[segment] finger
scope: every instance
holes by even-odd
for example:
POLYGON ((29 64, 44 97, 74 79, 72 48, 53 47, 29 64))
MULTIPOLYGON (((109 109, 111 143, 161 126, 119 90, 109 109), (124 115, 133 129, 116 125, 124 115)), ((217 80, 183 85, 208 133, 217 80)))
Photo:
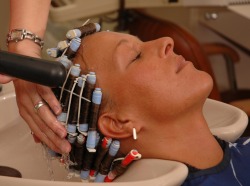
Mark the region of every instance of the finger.
MULTIPOLYGON (((44 122, 34 110, 32 100, 29 98, 24 96, 22 100, 25 104, 25 105, 20 104, 20 113, 29 126, 31 130, 35 133, 38 138, 46 144, 53 150, 57 152, 69 153, 71 147, 69 143, 66 139, 59 138, 44 122)), ((41 106, 47 108, 51 114, 52 114, 48 108, 47 106, 41 106)))
MULTIPOLYGON (((65 128, 62 124, 62 123, 58 121, 54 114, 52 114, 52 113, 48 107, 48 106, 45 105, 41 107, 37 110, 37 113, 45 124, 61 138, 65 138, 67 134, 67 132, 65 128)), ((47 133, 46 134, 47 136, 47 133)))
POLYGON ((41 143, 41 140, 34 134, 32 135, 35 142, 36 143, 41 143))
POLYGON ((12 77, 0 74, 0 83, 3 83, 4 84, 9 82, 15 79, 12 77))
POLYGON ((41 143, 41 140, 33 133, 35 132, 31 132, 32 135, 35 142, 36 143, 41 143))
POLYGON ((32 117, 29 121, 30 124, 34 123, 35 124, 31 126, 32 130, 36 136, 39 140, 44 142, 48 147, 57 152, 62 153, 67 153, 70 151, 71 147, 69 143, 66 139, 62 139, 60 138, 56 135, 45 125, 44 125, 38 121, 32 121, 32 117), (45 130, 46 132, 46 133, 44 132, 45 130), (36 127, 37 126, 39 127, 36 127))
POLYGON ((60 103, 59 102, 54 94, 50 88, 45 86, 38 85, 37 88, 37 90, 39 94, 42 98, 44 100, 48 103, 50 108, 51 108, 56 115, 60 114, 62 110, 61 107, 60 103))
POLYGON ((64 151, 62 150, 47 137, 40 129, 34 121, 29 115, 26 115, 26 117, 24 117, 24 119, 29 126, 31 130, 35 134, 36 138, 38 138, 39 141, 43 141, 48 147, 56 152, 60 153, 64 151))
MULTIPOLYGON (((41 116, 36 115, 36 116, 33 117, 33 119, 35 123, 39 128, 46 136, 51 141, 64 152, 69 150, 69 143, 65 144, 65 138, 67 134, 66 130, 62 125, 63 130, 58 132, 58 130, 56 131, 57 133, 55 134, 55 131, 52 130, 50 124, 45 122, 44 121, 41 116), (64 136, 62 137, 60 137, 56 134, 58 133, 64 136)), ((39 108, 38 113, 43 113, 44 117, 45 118, 49 120, 53 120, 57 123, 56 124, 60 126, 61 125, 55 117, 51 112, 45 104, 44 106, 43 106, 39 108), (51 116, 54 119, 50 119, 51 116)), ((53 123, 52 124, 53 126, 53 123)))
MULTIPOLYGON (((43 122, 45 124, 56 134, 60 137, 63 138, 65 138, 67 134, 67 132, 64 126, 59 122, 55 116, 51 111, 49 107, 44 103, 44 105, 38 108, 37 113, 36 113, 34 109, 32 114, 32 112, 29 114, 31 114, 35 117, 34 115, 39 115, 43 122)), ((42 99, 38 93, 33 88, 33 92, 31 89, 29 93, 33 105, 37 105, 42 99), (32 92, 34 93, 31 93, 32 92)), ((47 136, 49 135, 48 132, 50 131, 43 130, 43 131, 47 136)), ((42 127, 44 128, 45 127, 41 125, 41 127, 42 127)), ((46 88, 48 87, 44 87, 42 89, 46 88)))

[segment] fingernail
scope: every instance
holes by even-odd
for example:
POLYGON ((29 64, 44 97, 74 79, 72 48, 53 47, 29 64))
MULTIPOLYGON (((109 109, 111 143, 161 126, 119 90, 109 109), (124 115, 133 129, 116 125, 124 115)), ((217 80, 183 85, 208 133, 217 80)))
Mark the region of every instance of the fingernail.
POLYGON ((69 141, 65 141, 62 145, 61 147, 61 151, 65 153, 69 153, 71 149, 71 145, 67 142, 69 141))
POLYGON ((61 108, 57 106, 54 106, 53 108, 53 112, 57 115, 61 112, 61 108))
POLYGON ((65 138, 67 134, 66 130, 58 129, 57 134, 58 134, 60 138, 65 138))

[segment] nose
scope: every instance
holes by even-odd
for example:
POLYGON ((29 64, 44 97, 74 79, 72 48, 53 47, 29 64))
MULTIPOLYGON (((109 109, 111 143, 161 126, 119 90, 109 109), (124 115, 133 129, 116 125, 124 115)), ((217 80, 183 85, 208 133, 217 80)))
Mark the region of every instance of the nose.
POLYGON ((172 38, 168 37, 165 37, 155 40, 157 47, 159 55, 161 58, 165 58, 168 55, 173 52, 174 44, 174 42, 172 38))

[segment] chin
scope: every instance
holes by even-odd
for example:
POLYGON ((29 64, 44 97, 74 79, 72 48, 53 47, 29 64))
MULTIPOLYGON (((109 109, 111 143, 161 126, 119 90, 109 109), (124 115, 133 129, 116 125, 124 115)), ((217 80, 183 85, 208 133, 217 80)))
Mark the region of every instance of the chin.
POLYGON ((211 92, 213 88, 213 80, 211 76, 207 73, 206 72, 202 72, 203 74, 203 75, 202 79, 200 79, 202 82, 201 89, 203 93, 204 98, 206 99, 209 95, 211 92))

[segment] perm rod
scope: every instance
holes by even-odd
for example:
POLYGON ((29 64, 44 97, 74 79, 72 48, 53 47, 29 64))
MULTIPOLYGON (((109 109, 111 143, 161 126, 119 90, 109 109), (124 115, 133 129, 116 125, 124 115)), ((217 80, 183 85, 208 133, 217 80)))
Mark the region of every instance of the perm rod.
POLYGON ((92 96, 92 101, 90 113, 89 123, 88 128, 88 132, 86 146, 89 151, 96 151, 95 146, 96 146, 95 142, 97 131, 97 124, 99 113, 100 106, 101 104, 102 96, 102 92, 100 88, 95 88, 95 89, 92 96))
POLYGON ((70 59, 74 58, 77 51, 80 46, 81 42, 81 39, 78 37, 73 38, 70 42, 70 44, 68 48, 66 49, 65 54, 69 59, 70 59))
POLYGON ((100 26, 98 23, 89 23, 87 24, 82 26, 68 31, 66 34, 66 36, 68 39, 72 39, 76 37, 77 37, 81 38, 94 33, 97 32, 99 32, 101 27, 100 26))
POLYGON ((86 137, 81 134, 80 133, 77 137, 75 144, 74 155, 76 164, 75 169, 76 170, 80 172, 82 167, 83 158, 84 150, 84 146, 86 141, 86 137))
MULTIPOLYGON (((85 147, 85 151, 82 163, 82 169, 80 173, 80 176, 82 180, 87 180, 89 177, 90 170, 94 160, 96 153, 97 152, 89 152, 85 147)), ((95 141, 96 143, 96 147, 99 142, 100 138, 100 137, 98 134, 97 137, 95 141)))
POLYGON ((108 174, 105 178, 104 182, 111 182, 118 176, 122 175, 127 169, 130 164, 135 160, 141 159, 141 154, 136 150, 134 149, 130 151, 121 162, 121 163, 115 165, 113 168, 108 174))
POLYGON ((94 180, 96 175, 99 170, 100 165, 101 163, 108 151, 111 143, 112 142, 112 138, 104 137, 103 138, 101 142, 97 148, 96 157, 91 170, 90 171, 90 176, 91 180, 94 180))
MULTIPOLYGON (((89 119, 89 114, 90 110, 91 102, 85 101, 83 100, 81 103, 81 108, 79 122, 79 132, 84 134, 87 135, 89 119)), ((85 84, 85 85, 82 96, 86 99, 88 100, 92 100, 92 94, 95 87, 96 81, 96 75, 94 72, 90 72, 87 76, 87 78, 85 84)))
POLYGON ((120 142, 117 140, 115 140, 111 143, 108 154, 105 157, 100 166, 99 172, 96 177, 95 182, 104 182, 104 180, 108 173, 111 165, 120 147, 120 142))
POLYGON ((70 111, 68 115, 67 129, 68 133, 75 133, 79 131, 77 131, 78 117, 80 107, 79 106, 80 102, 79 101, 81 98, 82 97, 81 92, 82 86, 84 85, 83 81, 83 77, 81 76, 82 77, 78 77, 78 81, 76 86, 74 90, 74 95, 73 93, 70 107, 70 111))
POLYGON ((63 90, 65 89, 71 91, 74 84, 75 79, 80 75, 80 70, 81 72, 80 66, 76 64, 71 69, 70 74, 67 80, 65 85, 62 89, 61 91, 60 100, 59 100, 61 104, 62 108, 62 113, 57 117, 60 122, 66 123, 68 111, 68 108, 70 96, 70 92, 66 91, 63 90))

